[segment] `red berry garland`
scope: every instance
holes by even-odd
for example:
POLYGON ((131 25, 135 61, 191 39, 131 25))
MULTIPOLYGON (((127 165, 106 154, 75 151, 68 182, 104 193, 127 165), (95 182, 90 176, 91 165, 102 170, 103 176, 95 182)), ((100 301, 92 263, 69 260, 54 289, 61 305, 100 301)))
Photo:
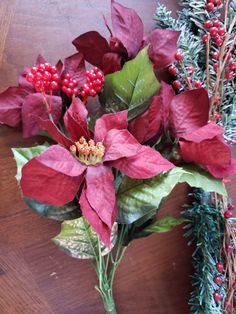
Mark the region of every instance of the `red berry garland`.
POLYGON ((60 78, 56 67, 51 65, 50 63, 42 63, 38 65, 31 68, 30 72, 27 74, 26 78, 28 82, 32 83, 37 92, 46 92, 58 89, 58 82, 60 78))
POLYGON ((90 96, 95 97, 102 89, 104 85, 104 76, 100 69, 96 67, 95 67, 90 71, 86 71, 87 80, 85 84, 82 87, 81 95, 85 98, 88 96, 90 96))

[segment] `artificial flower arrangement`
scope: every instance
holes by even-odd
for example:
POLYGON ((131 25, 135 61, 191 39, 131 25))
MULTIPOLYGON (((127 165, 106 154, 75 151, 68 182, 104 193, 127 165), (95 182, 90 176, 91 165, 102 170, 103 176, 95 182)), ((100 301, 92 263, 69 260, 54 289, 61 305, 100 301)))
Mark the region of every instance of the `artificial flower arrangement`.
POLYGON ((200 86, 191 86, 180 93, 167 84, 165 69, 175 61, 182 61, 182 53, 177 48, 177 41, 180 35, 179 31, 157 29, 145 36, 141 19, 133 9, 127 8, 112 0, 111 5, 112 31, 105 20, 110 35, 109 42, 96 31, 88 32, 77 37, 72 43, 79 52, 52 66, 41 55, 37 58, 35 66, 24 69, 19 79, 19 86, 9 88, 0 95, 0 123, 13 127, 22 126, 23 136, 27 138, 37 134, 45 135, 45 143, 28 148, 12 148, 17 165, 17 177, 24 201, 36 212, 51 219, 62 221, 61 232, 53 238, 54 243, 68 254, 76 258, 94 260, 99 281, 97 288, 102 297, 106 313, 116 313, 112 289, 115 272, 123 257, 126 249, 132 240, 158 232, 168 231, 186 219, 167 216, 158 220, 156 214, 161 204, 178 183, 185 182, 192 186, 225 196, 227 195, 222 179, 236 172, 236 161, 231 156, 231 149, 224 139, 224 129, 215 123, 215 118, 211 111, 211 102, 207 91, 200 86), (89 110, 90 97, 95 97, 99 105, 96 110, 89 110), (85 61, 94 66, 91 70, 85 70, 85 61))

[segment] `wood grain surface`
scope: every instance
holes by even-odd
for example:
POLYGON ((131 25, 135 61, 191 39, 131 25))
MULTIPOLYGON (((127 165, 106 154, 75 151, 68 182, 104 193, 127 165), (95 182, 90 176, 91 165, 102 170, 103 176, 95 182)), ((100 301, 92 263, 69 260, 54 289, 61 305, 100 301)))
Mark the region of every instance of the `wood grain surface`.
MULTIPOLYGON (((0 314, 100 314, 104 313, 100 297, 94 289, 96 277, 90 261, 81 261, 70 258, 56 248, 50 239, 59 232, 59 223, 41 217, 29 210, 22 200, 15 178, 16 168, 11 151, 11 147, 26 147, 36 142, 40 143, 43 139, 37 138, 23 141, 20 130, 0 126, 0 314)), ((26 65, 32 66, 38 53, 42 53, 52 64, 75 51, 70 42, 81 33, 90 30, 96 30, 107 36, 107 32, 103 24, 102 13, 109 19, 110 11, 110 0, 72 0, 68 1, 52 0, 22 0, 16 1, 2 0, 0 6, 1 27, 0 46, 0 90, 16 83, 18 74, 26 65)), ((191 289, 189 277, 192 271, 191 264, 191 248, 187 248, 181 227, 177 227, 174 231, 161 235, 155 235, 132 243, 117 273, 114 286, 114 292, 119 314, 184 314, 189 312, 187 303, 191 289)), ((146 33, 155 26, 152 20, 157 0, 119 0, 122 4, 135 8, 144 21, 146 33)), ((179 185, 171 194, 160 211, 160 216, 168 214, 178 215, 182 205, 187 199, 188 188, 184 185, 179 185)), ((235 201, 234 189, 236 184, 235 177, 229 185, 229 190, 235 201)), ((171 1, 165 1, 169 6, 171 1)))

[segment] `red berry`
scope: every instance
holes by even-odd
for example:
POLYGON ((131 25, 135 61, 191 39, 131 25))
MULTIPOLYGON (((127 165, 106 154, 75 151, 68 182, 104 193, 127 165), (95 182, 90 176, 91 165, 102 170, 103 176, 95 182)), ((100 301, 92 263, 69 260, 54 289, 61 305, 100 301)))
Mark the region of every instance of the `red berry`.
POLYGON ((94 89, 90 89, 89 94, 91 95, 89 96, 95 97, 97 93, 96 92, 94 89))
POLYGON ((187 69, 188 72, 191 76, 193 74, 195 69, 194 68, 193 66, 188 66, 187 69))
POLYGON ((217 47, 221 47, 223 45, 223 41, 220 37, 216 37, 218 38, 215 38, 215 43, 217 47))
POLYGON ((97 79, 93 82, 93 86, 99 87, 102 86, 102 81, 98 79, 97 79))
POLYGON ((213 3, 213 5, 215 0, 207 0, 207 3, 213 3))
POLYGON ((213 66, 214 71, 217 71, 219 66, 219 64, 218 63, 214 63, 213 66))
POLYGON ((181 85, 181 84, 179 80, 175 80, 172 84, 175 89, 180 89, 181 85))
POLYGON ((50 63, 46 63, 44 64, 45 66, 45 70, 50 72, 51 68, 52 67, 50 63))
POLYGON ((220 100, 220 97, 219 96, 215 96, 214 99, 214 105, 218 105, 220 100))
POLYGON ((54 90, 58 88, 58 83, 56 81, 52 81, 50 84, 50 89, 54 90))
POLYGON ((69 80, 67 79, 63 79, 62 84, 63 85, 67 87, 69 83, 69 80))
POLYGON ((93 69, 94 73, 96 73, 100 71, 101 70, 97 67, 94 67, 93 69))
POLYGON ((236 70, 236 61, 232 61, 229 65, 230 70, 236 70))
POLYGON ((220 59, 219 58, 219 52, 213 52, 212 54, 212 58, 216 60, 220 59))
POLYGON ((231 218, 233 215, 232 211, 230 210, 226 210, 224 213, 224 217, 227 219, 231 218))
POLYGON ((52 75, 51 79, 54 81, 59 81, 60 79, 60 75, 57 73, 56 73, 52 75))
POLYGON ((210 4, 209 2, 206 6, 206 10, 209 12, 213 11, 214 7, 214 4, 210 2, 210 4))
POLYGON ((68 73, 67 72, 64 76, 64 79, 70 80, 71 79, 71 75, 68 73))
POLYGON ((221 117, 219 113, 217 112, 214 113, 214 118, 217 123, 219 121, 221 117))
POLYGON ((195 88, 201 88, 202 86, 202 84, 200 80, 196 80, 194 84, 195 88))
POLYGON ((29 82, 33 82, 34 80, 34 74, 30 72, 29 72, 26 77, 27 81, 29 82))
POLYGON ((44 73, 45 69, 45 65, 42 63, 38 65, 38 71, 41 71, 39 72, 44 73))
POLYGON ((50 87, 50 83, 51 85, 50 81, 44 81, 43 84, 46 89, 49 89, 50 87))
POLYGON ((172 65, 168 67, 168 71, 170 74, 175 76, 177 73, 177 68, 173 65, 172 65))
POLYGON ((234 249, 234 248, 229 242, 226 246, 226 250, 228 253, 232 253, 234 249))
POLYGON ((83 89, 81 92, 82 97, 85 97, 86 95, 86 93, 83 89))
POLYGON ((74 84, 70 81, 68 85, 69 88, 73 89, 74 88, 74 84))
POLYGON ((218 276, 215 276, 214 278, 214 282, 218 285, 220 285, 218 286, 222 285, 223 281, 222 277, 218 276))
POLYGON ((211 28, 213 25, 212 21, 210 20, 206 20, 204 23, 204 27, 207 29, 211 28))
POLYGON ((65 94, 67 92, 67 88, 64 84, 62 87, 62 90, 65 94))
POLYGON ((216 36, 218 32, 218 28, 216 27, 211 27, 210 30, 210 34, 213 38, 214 37, 216 36))
POLYGON ((103 73, 100 71, 99 70, 96 74, 96 78, 99 79, 103 79, 104 77, 103 73))
POLYGON ((76 95, 78 95, 78 89, 76 88, 73 89, 73 94, 76 95))
POLYGON ((88 85, 86 84, 84 84, 82 88, 84 89, 82 90, 84 90, 88 93, 90 89, 88 85))
POLYGON ((217 27, 218 29, 220 25, 220 21, 218 20, 214 20, 213 22, 213 26, 217 27))
POLYGON ((232 79, 234 75, 233 72, 234 71, 227 71, 225 74, 225 78, 228 79, 232 79))
POLYGON ((94 89, 97 93, 101 92, 102 88, 101 86, 95 86, 94 89))
POLYGON ((95 73, 91 71, 88 75, 88 78, 92 81, 96 79, 97 78, 97 74, 95 74, 95 73))
POLYGON ((34 74, 36 74, 38 70, 37 67, 32 67, 31 69, 31 73, 34 74))
POLYGON ((215 301, 216 302, 222 301, 221 300, 222 298, 220 294, 216 291, 213 293, 213 297, 215 301))
POLYGON ((38 71, 35 75, 35 80, 37 80, 38 81, 42 79, 42 74, 39 72, 38 71))
POLYGON ((222 4, 222 0, 215 0, 215 5, 217 6, 221 6, 222 4))
POLYGON ((202 36, 202 42, 205 44, 207 41, 208 35, 206 34, 202 36))
POLYGON ((217 271, 221 273, 224 271, 224 267, 222 263, 217 263, 216 266, 217 271))
POLYGON ((73 90, 72 89, 68 87, 66 90, 67 95, 70 96, 73 94, 73 90))
POLYGON ((44 82, 40 80, 36 80, 38 81, 35 81, 34 86, 35 88, 39 88, 42 87, 43 83, 44 82))
POLYGON ((48 82, 51 78, 51 74, 47 71, 46 70, 43 74, 43 79, 47 81, 48 79, 48 82))
POLYGON ((209 35, 205 34, 202 36, 202 42, 205 43, 207 42, 208 36, 209 35))
POLYGON ((175 57, 176 61, 181 61, 183 58, 183 54, 182 50, 178 49, 176 53, 175 52, 175 57))
POLYGON ((78 80, 74 79, 73 78, 72 82, 74 86, 77 86, 78 84, 78 80))
POLYGON ((56 74, 57 72, 57 68, 55 66, 51 66, 50 71, 51 74, 56 74))
POLYGON ((226 28, 222 27, 218 29, 218 35, 222 37, 223 36, 225 35, 225 29, 226 28))

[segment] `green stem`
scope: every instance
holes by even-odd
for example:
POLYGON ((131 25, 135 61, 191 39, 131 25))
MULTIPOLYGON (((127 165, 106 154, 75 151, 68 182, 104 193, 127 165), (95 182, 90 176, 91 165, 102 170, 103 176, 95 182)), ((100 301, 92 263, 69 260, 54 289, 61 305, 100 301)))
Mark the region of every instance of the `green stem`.
POLYGON ((97 285, 95 288, 100 294, 102 298, 104 306, 105 312, 108 314, 117 314, 116 310, 115 303, 113 296, 113 283, 116 271, 123 258, 126 248, 122 246, 127 231, 126 227, 122 225, 118 238, 116 250, 115 259, 111 250, 106 256, 102 256, 101 242, 98 237, 98 246, 97 255, 95 259, 96 263, 96 270, 99 281, 99 288, 97 285))

